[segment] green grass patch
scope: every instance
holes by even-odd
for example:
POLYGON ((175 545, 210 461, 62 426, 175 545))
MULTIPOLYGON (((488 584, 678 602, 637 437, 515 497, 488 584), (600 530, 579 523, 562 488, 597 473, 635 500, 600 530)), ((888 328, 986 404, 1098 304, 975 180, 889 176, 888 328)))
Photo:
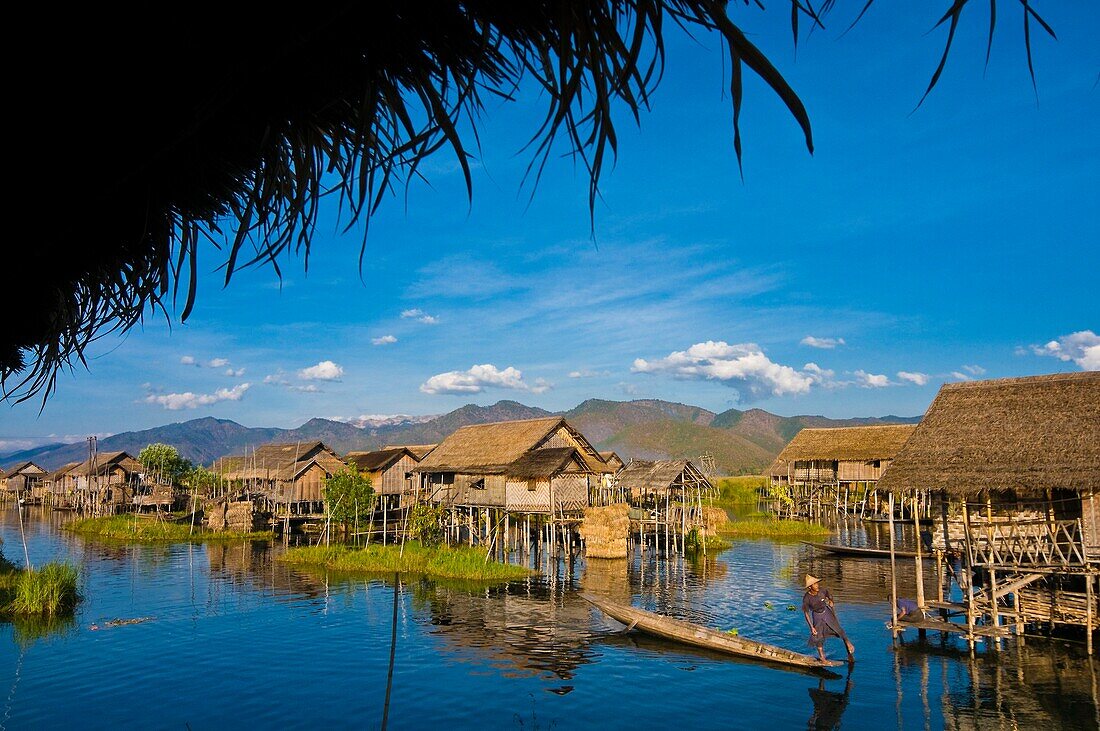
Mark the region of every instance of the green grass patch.
POLYGON ((84 536, 129 542, 146 542, 151 543, 174 542, 197 542, 255 540, 271 540, 274 534, 270 531, 259 532, 209 531, 196 524, 192 532, 191 523, 162 521, 123 515, 79 519, 64 525, 65 529, 84 536))
POLYGON ((0 571, 0 603, 3 613, 18 616, 36 616, 51 617, 70 612, 80 599, 77 569, 69 563, 51 562, 32 570, 20 570, 6 562, 0 571))
POLYGON ((815 537, 825 537, 831 534, 831 530, 819 524, 795 520, 764 518, 752 518, 731 522, 721 527, 720 531, 723 537, 744 538, 750 538, 801 539, 815 537))
POLYGON ((763 476, 731 476, 717 479, 716 483, 719 493, 716 503, 722 505, 742 505, 749 504, 754 505, 758 502, 762 489, 767 487, 769 483, 768 478, 763 476))
POLYGON ((426 547, 414 542, 405 544, 403 556, 399 545, 373 545, 358 549, 341 546, 313 546, 288 549, 278 560, 295 565, 319 567, 341 572, 379 574, 405 573, 448 579, 498 582, 524 578, 534 573, 527 568, 511 564, 485 560, 485 550, 466 547, 426 547))

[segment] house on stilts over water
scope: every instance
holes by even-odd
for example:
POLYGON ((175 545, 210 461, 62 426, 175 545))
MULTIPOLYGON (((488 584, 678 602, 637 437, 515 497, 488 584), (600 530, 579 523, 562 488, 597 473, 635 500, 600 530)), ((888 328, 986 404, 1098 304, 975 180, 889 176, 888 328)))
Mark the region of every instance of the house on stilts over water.
POLYGON ((220 458, 214 462, 214 471, 227 482, 227 495, 235 500, 254 500, 277 517, 318 516, 324 513, 323 482, 344 468, 345 464, 332 449, 320 441, 305 442, 263 445, 245 454, 220 458))
POLYGON ((611 470, 591 443, 562 417, 543 418, 466 426, 451 434, 426 456, 414 470, 420 477, 421 499, 443 507, 449 514, 451 538, 457 541, 464 530, 469 541, 484 540, 502 523, 507 526, 513 518, 536 519, 536 524, 550 525, 577 520, 589 503, 591 493, 601 488, 604 475, 611 470))
POLYGON ((12 466, 0 474, 0 483, 5 494, 5 498, 22 501, 26 503, 35 502, 41 499, 42 484, 47 472, 32 461, 27 461, 12 466))
POLYGON ((370 479, 373 492, 379 509, 386 511, 398 509, 409 505, 415 496, 419 478, 413 471, 428 451, 418 447, 396 446, 374 451, 352 451, 345 455, 345 462, 356 466, 358 470, 370 479))
MULTIPOLYGON (((918 565, 916 593, 918 603, 941 620, 922 620, 926 628, 963 633, 971 643, 983 636, 1002 637, 1012 630, 1021 635, 1029 624, 1087 627, 1087 647, 1092 652, 1092 631, 1098 627, 1097 586, 1100 561, 1100 372, 1077 373, 949 384, 943 386, 922 421, 880 481, 879 488, 896 505, 924 492, 932 495, 935 520, 931 538, 939 578, 935 592, 926 592, 918 565), (963 588, 961 600, 950 601, 951 574, 963 588)), ((899 586, 894 572, 894 595, 911 587, 899 586)), ((918 546, 917 564, 924 560, 918 546)))
MULTIPOLYGON (((636 531, 642 546, 652 537, 653 544, 683 550, 685 541, 692 529, 706 534, 708 526, 706 503, 716 496, 716 489, 699 467, 689 460, 632 460, 615 475, 614 490, 632 506, 632 531, 636 531)), ((723 513, 721 508, 708 508, 723 513)))
POLYGON ((878 425, 874 426, 829 428, 803 428, 786 446, 769 469, 773 490, 782 489, 789 492, 786 508, 794 515, 818 517, 831 513, 842 514, 854 511, 863 516, 879 513, 883 506, 876 489, 878 482, 902 446, 915 430, 915 425, 878 425))

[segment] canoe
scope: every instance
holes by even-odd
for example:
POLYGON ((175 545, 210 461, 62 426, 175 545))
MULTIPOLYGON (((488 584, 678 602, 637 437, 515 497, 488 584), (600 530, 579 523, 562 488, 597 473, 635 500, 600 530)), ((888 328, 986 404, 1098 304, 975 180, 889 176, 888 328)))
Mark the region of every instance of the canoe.
POLYGON ((612 602, 588 593, 581 593, 580 596, 598 608, 605 614, 632 629, 666 639, 730 655, 774 664, 804 668, 821 668, 841 666, 843 662, 832 660, 822 661, 816 658, 776 646, 756 641, 692 623, 639 609, 629 605, 612 602))
MULTIPOLYGON (((889 559, 890 553, 888 549, 880 549, 866 548, 800 541, 805 545, 841 556, 869 558, 882 558, 889 559)), ((896 558, 915 558, 916 552, 895 550, 894 554, 896 558)))

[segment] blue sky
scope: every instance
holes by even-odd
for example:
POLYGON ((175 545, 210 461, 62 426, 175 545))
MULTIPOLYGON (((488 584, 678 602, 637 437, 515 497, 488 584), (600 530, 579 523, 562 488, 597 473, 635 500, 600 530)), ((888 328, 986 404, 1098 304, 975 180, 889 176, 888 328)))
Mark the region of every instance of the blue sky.
POLYGON ((945 28, 926 34, 937 15, 921 3, 902 9, 881 3, 841 39, 850 17, 839 13, 793 51, 787 13, 731 5, 731 12, 798 90, 812 118, 816 151, 808 155, 797 126, 777 98, 756 79, 747 76, 743 115, 744 183, 733 152, 731 112, 717 39, 670 34, 666 75, 639 127, 620 109, 618 162, 603 179, 591 238, 585 175, 568 158, 552 158, 533 198, 521 182, 529 157, 520 150, 540 121, 541 104, 529 89, 514 103, 490 102, 483 121, 471 205, 453 157, 443 153, 424 167, 431 183, 387 201, 371 224, 362 278, 357 271, 358 234, 340 237, 331 211, 317 231, 307 276, 300 261, 284 261, 281 283, 270 269, 242 272, 223 291, 215 249, 204 251, 198 305, 185 325, 152 315, 140 330, 99 344, 89 367, 64 376, 41 414, 38 401, 1 408, 0 452, 36 441, 111 433, 210 415, 254 426, 294 426, 313 416, 351 419, 366 414, 427 414, 509 398, 550 409, 568 409, 586 398, 663 398, 720 410, 756 406, 781 414, 818 413, 833 416, 921 414, 944 381, 1095 369, 1099 358, 1100 143, 1097 138, 1100 5, 1044 2, 1041 10, 1060 36, 1057 42, 1032 29, 1039 102, 1028 77, 1019 7, 1003 3, 989 69, 984 71, 986 9, 967 9, 946 71, 927 101, 914 111, 942 50, 945 28))

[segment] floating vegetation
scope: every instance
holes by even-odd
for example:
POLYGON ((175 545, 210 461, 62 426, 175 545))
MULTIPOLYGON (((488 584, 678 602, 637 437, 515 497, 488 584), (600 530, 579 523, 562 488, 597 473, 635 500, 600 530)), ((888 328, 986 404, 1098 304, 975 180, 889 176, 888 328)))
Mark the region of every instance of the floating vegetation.
POLYGON ((139 617, 137 618, 119 618, 108 620, 101 625, 95 624, 90 625, 89 629, 93 631, 104 629, 108 629, 139 624, 155 620, 155 617, 139 617))
POLYGON ((534 572, 524 567, 486 559, 484 550, 475 548, 439 546, 426 547, 418 543, 410 542, 405 544, 403 553, 399 545, 372 545, 359 549, 342 546, 316 546, 291 548, 279 557, 280 561, 298 565, 320 567, 335 571, 377 574, 415 574, 438 578, 483 581, 508 581, 527 577, 534 572))
POLYGON ((80 599, 78 584, 79 575, 77 569, 69 563, 52 562, 35 569, 19 570, 6 561, 0 572, 0 599, 4 613, 19 616, 40 616, 51 617, 71 611, 80 599))
POLYGON ((752 518, 731 522, 721 527, 720 532, 724 537, 749 538, 799 539, 809 537, 823 537, 831 534, 831 530, 819 524, 796 520, 767 518, 752 518))
POLYGON ((252 540, 269 540, 274 537, 271 531, 254 532, 220 531, 216 532, 207 530, 196 524, 193 528, 189 522, 176 522, 123 515, 78 519, 65 525, 66 530, 85 536, 131 542, 198 542, 252 540))

